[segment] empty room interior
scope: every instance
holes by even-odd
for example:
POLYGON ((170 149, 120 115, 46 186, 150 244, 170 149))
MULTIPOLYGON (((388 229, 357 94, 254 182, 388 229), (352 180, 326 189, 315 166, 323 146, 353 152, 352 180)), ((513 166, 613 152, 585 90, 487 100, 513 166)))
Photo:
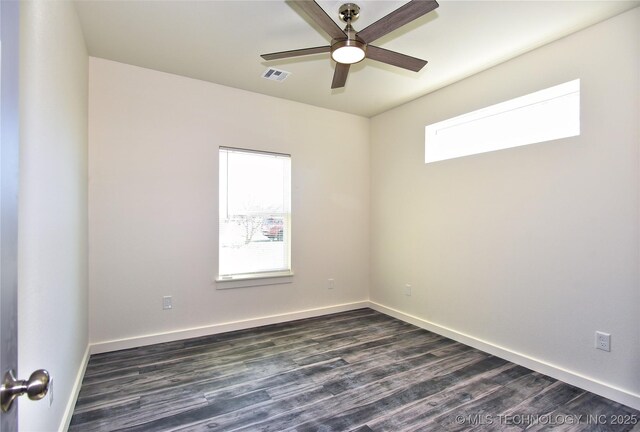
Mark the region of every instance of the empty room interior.
POLYGON ((640 430, 640 6, 639 1, 355 1, 91 1, 2 1, 19 5, 19 177, 17 245, 17 372, 23 380, 36 369, 46 369, 52 381, 40 401, 18 398, 18 431, 236 431, 640 430))

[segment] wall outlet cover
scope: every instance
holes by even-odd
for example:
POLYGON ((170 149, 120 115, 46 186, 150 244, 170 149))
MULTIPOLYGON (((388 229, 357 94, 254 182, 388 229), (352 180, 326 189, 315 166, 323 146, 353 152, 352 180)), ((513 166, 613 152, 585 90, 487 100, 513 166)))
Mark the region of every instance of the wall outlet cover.
POLYGON ((611 335, 607 333, 596 331, 595 336, 595 348, 605 351, 609 352, 610 350, 610 341, 611 335))

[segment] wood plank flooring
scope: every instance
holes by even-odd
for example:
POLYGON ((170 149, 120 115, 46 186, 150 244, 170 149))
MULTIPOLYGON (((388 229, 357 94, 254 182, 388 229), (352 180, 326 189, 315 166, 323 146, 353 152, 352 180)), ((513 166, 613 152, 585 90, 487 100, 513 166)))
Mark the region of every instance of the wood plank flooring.
POLYGON ((640 412, 467 346, 368 309, 348 312, 287 323, 91 356, 69 431, 358 431, 520 431, 524 430, 601 431, 640 431, 640 412))

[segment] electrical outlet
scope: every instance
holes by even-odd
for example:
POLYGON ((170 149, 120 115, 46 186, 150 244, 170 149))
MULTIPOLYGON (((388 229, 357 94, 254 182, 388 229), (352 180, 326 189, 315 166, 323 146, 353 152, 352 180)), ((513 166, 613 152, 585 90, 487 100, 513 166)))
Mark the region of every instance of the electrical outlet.
POLYGON ((335 285, 335 283, 334 279, 330 278, 328 281, 327 288, 330 289, 334 289, 335 285))
POLYGON ((609 352, 610 350, 610 343, 611 335, 607 333, 596 331, 595 336, 595 348, 605 351, 609 352))
POLYGON ((165 310, 172 309, 172 297, 170 296, 165 296, 162 298, 162 302, 163 310, 165 310))
POLYGON ((404 290, 404 294, 407 296, 411 296, 412 294, 412 286, 409 284, 405 284, 404 290))

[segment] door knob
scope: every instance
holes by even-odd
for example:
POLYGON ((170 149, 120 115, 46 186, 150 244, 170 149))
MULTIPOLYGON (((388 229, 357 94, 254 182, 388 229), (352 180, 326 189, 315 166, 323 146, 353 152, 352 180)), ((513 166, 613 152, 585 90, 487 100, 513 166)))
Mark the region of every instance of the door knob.
POLYGON ((47 393, 49 388, 50 376, 48 372, 42 368, 32 373, 28 380, 16 380, 13 370, 9 370, 5 375, 4 380, 0 388, 0 405, 2 412, 6 412, 10 409, 15 398, 26 393, 30 400, 41 400, 47 393))

